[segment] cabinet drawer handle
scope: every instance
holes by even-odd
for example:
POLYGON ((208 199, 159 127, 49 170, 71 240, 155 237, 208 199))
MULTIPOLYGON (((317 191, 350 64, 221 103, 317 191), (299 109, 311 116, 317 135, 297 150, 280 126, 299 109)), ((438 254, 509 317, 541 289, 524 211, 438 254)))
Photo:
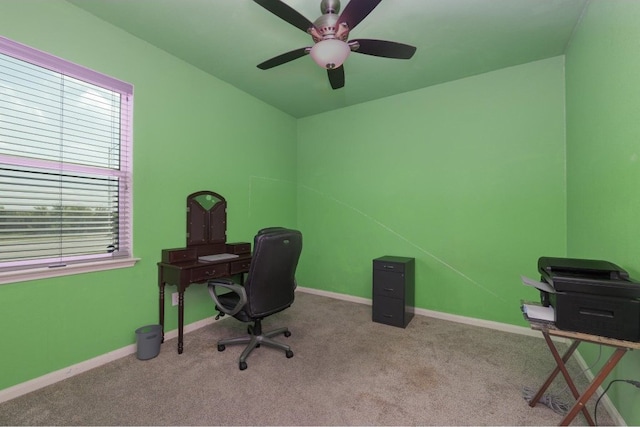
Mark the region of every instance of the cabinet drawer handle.
POLYGON ((384 265, 383 267, 386 269, 395 269, 395 266, 391 265, 384 265))
POLYGON ((384 314, 383 316, 387 318, 391 318, 394 316, 389 314, 384 314))
POLYGON ((384 288, 385 291, 392 292, 394 291, 394 288, 384 288))

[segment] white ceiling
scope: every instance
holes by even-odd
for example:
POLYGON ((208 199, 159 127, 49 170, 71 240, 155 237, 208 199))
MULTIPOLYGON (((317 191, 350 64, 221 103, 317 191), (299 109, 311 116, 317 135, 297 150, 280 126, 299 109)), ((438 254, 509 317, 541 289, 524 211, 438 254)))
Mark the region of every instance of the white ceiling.
MULTIPOLYGON (((259 70, 256 65, 279 54, 314 44, 310 36, 272 14, 251 0, 67 0, 67 1, 295 117, 302 117, 507 67, 563 54, 589 0, 383 0, 351 33, 349 38, 383 39, 416 46, 416 53, 411 60, 390 59, 352 53, 344 64, 346 80, 344 88, 333 90, 329 84, 325 70, 318 67, 308 55, 268 70, 259 70)), ((281 0, 313 22, 320 14, 320 0, 281 0)), ((343 10, 349 0, 342 0, 343 10)))

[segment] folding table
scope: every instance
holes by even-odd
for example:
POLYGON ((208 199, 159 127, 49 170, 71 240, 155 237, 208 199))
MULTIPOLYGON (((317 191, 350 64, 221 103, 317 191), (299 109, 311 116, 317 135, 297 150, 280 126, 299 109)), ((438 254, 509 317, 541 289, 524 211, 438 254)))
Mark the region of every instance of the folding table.
POLYGON ((529 406, 534 407, 560 371, 562 373, 576 401, 571 409, 562 420, 559 425, 565 426, 570 424, 581 410, 590 426, 596 425, 587 408, 586 403, 628 350, 640 349, 640 342, 632 342, 583 333, 556 329, 552 323, 540 322, 527 318, 532 329, 541 331, 550 350, 556 362, 557 366, 529 403, 529 406), (581 342, 605 345, 616 349, 593 379, 591 383, 583 393, 579 393, 565 365, 581 342), (561 357, 550 336, 567 338, 573 341, 565 353, 561 357))

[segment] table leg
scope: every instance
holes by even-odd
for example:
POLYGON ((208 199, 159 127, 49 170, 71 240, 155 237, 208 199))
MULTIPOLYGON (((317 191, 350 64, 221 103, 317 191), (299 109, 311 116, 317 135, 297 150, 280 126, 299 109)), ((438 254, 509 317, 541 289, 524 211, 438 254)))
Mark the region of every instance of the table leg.
MULTIPOLYGON (((541 387, 536 394, 529 403, 529 407, 534 407, 539 401, 542 397, 544 393, 551 384, 557 375, 560 371, 560 368, 556 365, 555 369, 549 376, 545 382, 541 387)), ((561 360, 565 363, 568 361, 580 343, 579 341, 573 341, 571 345, 567 351, 566 351, 561 360)))
POLYGON ((158 269, 158 275, 159 297, 159 323, 161 326, 162 334, 162 338, 161 342, 164 342, 164 306, 165 288, 165 284, 163 278, 162 269, 160 266, 158 269))
POLYGON ((178 353, 181 354, 183 353, 183 338, 184 316, 184 290, 181 286, 179 290, 178 313, 178 353))
MULTIPOLYGON (((627 349, 618 347, 605 364, 600 371, 594 378, 592 382, 585 392, 578 399, 570 411, 569 411, 559 425, 567 426, 570 423, 580 410, 586 411, 586 403, 624 355, 627 349)), ((590 422, 590 426, 595 424, 590 422)))
MULTIPOLYGON (((561 358, 547 331, 543 331, 543 335, 549 347, 556 362, 557 366, 562 373, 575 399, 579 401, 580 394, 570 376, 565 364, 566 361, 561 358)), ((579 407, 577 404, 573 407, 577 409, 571 418, 566 415, 563 421, 571 422, 579 410, 582 410, 584 416, 590 426, 594 426, 595 424, 589 412, 585 406, 579 407)), ((575 342, 580 343, 577 339, 575 342)))

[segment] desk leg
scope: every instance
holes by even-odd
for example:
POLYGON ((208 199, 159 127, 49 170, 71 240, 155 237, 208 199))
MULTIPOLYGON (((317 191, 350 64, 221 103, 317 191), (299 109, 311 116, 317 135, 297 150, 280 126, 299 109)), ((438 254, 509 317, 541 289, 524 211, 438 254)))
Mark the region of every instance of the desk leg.
MULTIPOLYGON (((534 407, 539 401, 542 397, 544 393, 551 384, 557 375, 560 371, 560 369, 556 364, 556 367, 553 372, 552 372, 533 398, 529 403, 529 407, 534 407)), ((578 346, 580 342, 578 341, 573 341, 571 345, 567 351, 566 351, 561 360, 565 363, 568 361, 578 346)), ((555 347, 551 350, 554 354, 555 347)))
MULTIPOLYGON (((624 348, 616 348, 616 349, 609 359, 596 376, 585 392, 579 398, 574 405, 561 422, 561 425, 566 426, 570 423, 580 410, 586 411, 586 403, 593 394, 628 350, 624 348)), ((595 425, 591 420, 589 416, 588 419, 591 425, 595 425)))
POLYGON ((178 315, 178 353, 181 354, 183 353, 183 338, 184 316, 184 289, 180 286, 179 292, 178 315))
MULTIPOLYGON (((565 365, 566 360, 561 358, 547 331, 543 331, 543 335, 556 361, 557 367, 562 373, 575 399, 579 400, 580 395, 565 365)), ((575 412, 572 410, 573 414, 569 419, 569 414, 567 414, 561 423, 561 425, 568 425, 577 414, 578 410, 582 410, 584 416, 590 426, 594 426, 595 424, 588 411, 584 405, 580 406, 576 403, 574 406, 575 412), (563 424, 565 422, 568 424, 563 424)), ((576 348, 581 341, 575 340, 576 348)))
POLYGON ((162 338, 161 342, 164 342, 164 306, 165 288, 165 284, 163 279, 162 268, 158 266, 158 276, 159 298, 159 323, 161 326, 162 334, 162 338))

